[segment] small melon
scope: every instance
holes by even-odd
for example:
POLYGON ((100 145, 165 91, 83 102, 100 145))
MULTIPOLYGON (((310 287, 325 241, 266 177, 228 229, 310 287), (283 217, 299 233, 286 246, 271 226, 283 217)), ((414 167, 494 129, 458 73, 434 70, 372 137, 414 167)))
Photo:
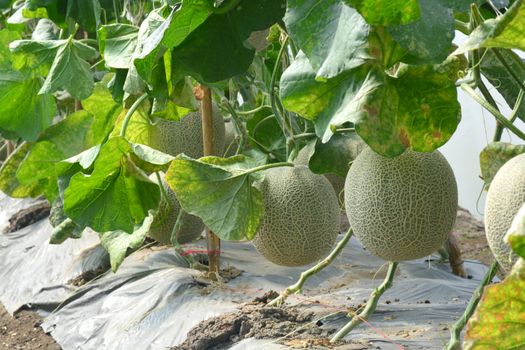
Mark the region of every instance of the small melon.
POLYGON ((401 261, 422 258, 436 251, 443 245, 455 222, 458 205, 457 185, 452 169, 440 152, 421 153, 408 150, 396 158, 389 158, 379 155, 367 146, 353 163, 347 175, 345 186, 345 204, 347 216, 356 236, 367 250, 379 257, 388 261, 401 261))
POLYGON ((257 250, 268 260, 278 265, 287 266, 302 266, 316 261, 326 256, 332 248, 337 238, 340 218, 340 211, 336 195, 327 179, 323 176, 314 174, 305 166, 300 165, 293 167, 284 167, 272 168, 264 171, 265 178, 260 185, 264 203, 264 214, 253 242, 257 250))
POLYGON ((509 229, 514 218, 525 201, 525 154, 520 154, 507 161, 499 170, 490 185, 486 201, 485 210, 485 218, 486 234, 488 242, 493 254, 501 266, 509 273, 513 264, 516 260, 516 256, 503 239, 509 229))
MULTIPOLYGON (((173 156, 183 153, 192 158, 199 158, 203 156, 202 122, 200 112, 191 112, 178 121, 172 121, 164 119, 160 119, 155 123, 150 136, 150 145, 151 147, 173 156)), ((214 155, 221 156, 224 150, 225 134, 225 127, 223 119, 217 106, 214 103, 213 108, 214 153, 214 155)))
MULTIPOLYGON (((177 220, 178 215, 181 208, 178 200, 175 194, 163 179, 162 185, 166 192, 167 196, 167 200, 162 199, 159 205, 159 210, 157 215, 154 219, 149 234, 155 240, 162 244, 171 245, 171 237, 174 226, 177 220)), ((185 212, 182 216, 183 224, 176 237, 179 244, 181 244, 190 242, 198 239, 204 229, 204 224, 201 219, 185 212)))

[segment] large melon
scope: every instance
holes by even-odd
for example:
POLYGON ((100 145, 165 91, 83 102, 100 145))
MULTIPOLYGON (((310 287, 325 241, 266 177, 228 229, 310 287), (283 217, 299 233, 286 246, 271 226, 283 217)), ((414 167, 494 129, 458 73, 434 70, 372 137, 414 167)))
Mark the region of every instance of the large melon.
MULTIPOLYGON (((155 240, 163 244, 170 245, 171 243, 171 235, 181 208, 178 200, 175 194, 163 179, 162 185, 166 192, 167 196, 167 200, 162 199, 159 205, 159 211, 152 224, 149 234, 155 240)), ((176 237, 178 242, 182 244, 190 242, 199 238, 204 229, 204 224, 201 219, 185 212, 182 216, 183 224, 176 237)))
POLYGON ((455 222, 458 202, 457 187, 453 171, 444 157, 437 151, 430 153, 421 153, 408 150, 398 157, 392 158, 383 157, 367 147, 353 163, 347 175, 345 186, 345 205, 349 222, 356 236, 367 250, 373 254, 388 261, 400 261, 420 258, 435 252, 443 245, 455 222))
POLYGON ((516 260, 516 255, 512 253, 511 249, 504 241, 504 237, 511 225, 512 221, 525 201, 525 153, 512 158, 501 167, 492 181, 487 196, 485 210, 485 218, 486 234, 489 245, 495 257, 501 266, 509 273, 513 264, 516 260))
MULTIPOLYGON (((183 153, 192 158, 199 158, 203 156, 202 122, 200 112, 191 112, 178 121, 172 121, 160 119, 155 123, 150 136, 150 145, 151 147, 173 156, 183 153)), ((214 103, 213 108, 214 153, 214 155, 221 156, 224 150, 225 134, 225 127, 223 119, 217 106, 214 103)))
POLYGON ((260 187, 264 202, 264 214, 253 242, 257 250, 267 259, 276 264, 286 266, 302 266, 316 261, 326 256, 333 247, 338 233, 340 212, 336 195, 327 179, 323 176, 314 174, 305 166, 271 168, 265 171, 265 178, 260 187))

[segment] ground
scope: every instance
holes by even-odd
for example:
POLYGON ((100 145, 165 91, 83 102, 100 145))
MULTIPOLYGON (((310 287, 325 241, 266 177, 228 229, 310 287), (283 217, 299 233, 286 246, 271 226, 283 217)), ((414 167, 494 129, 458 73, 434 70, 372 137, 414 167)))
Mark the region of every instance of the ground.
MULTIPOLYGON (((60 349, 51 336, 45 334, 40 327, 41 317, 33 311, 23 310, 13 317, 9 315, 0 303, 0 350, 55 350, 60 349)), ((454 228, 453 233, 459 242, 464 259, 473 259, 478 260, 487 265, 491 264, 493 259, 485 237, 483 223, 472 217, 468 211, 461 208, 458 212, 458 219, 454 228)), ((241 324, 250 324, 250 328, 257 328, 252 324, 255 318, 246 314, 246 310, 255 306, 240 307, 239 312, 231 313, 226 320, 232 320, 231 325, 240 325, 232 328, 231 334, 224 334, 226 339, 221 340, 208 338, 192 337, 188 339, 198 342, 227 342, 231 339, 241 339, 244 335, 240 328, 241 324)), ((312 339, 301 337, 293 340, 294 344, 288 343, 287 345, 300 348, 312 348, 312 339)), ((300 324, 305 320, 297 319, 296 315, 287 311, 285 317, 278 317, 288 325, 300 324), (291 315, 294 320, 289 320, 291 315)), ((282 329, 272 327, 271 331, 279 330, 286 331, 286 326, 282 329)), ((310 329, 306 334, 311 334, 317 329, 310 329)), ((276 322, 279 327, 283 327, 283 322, 276 322)), ((184 343, 180 348, 184 349, 188 344, 184 343)), ((326 339, 327 335, 323 333, 322 338, 326 339)), ((257 311, 253 315, 258 316, 257 311)), ((345 221, 343 217, 343 226, 345 221)))

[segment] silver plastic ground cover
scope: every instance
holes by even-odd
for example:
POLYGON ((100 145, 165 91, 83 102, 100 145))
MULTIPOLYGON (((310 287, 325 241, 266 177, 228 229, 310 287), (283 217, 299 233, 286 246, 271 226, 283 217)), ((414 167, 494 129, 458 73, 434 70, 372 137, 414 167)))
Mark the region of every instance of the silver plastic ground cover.
MULTIPOLYGON (((108 264, 107 254, 98 243, 98 237, 94 232, 86 230, 82 238, 77 240, 68 240, 62 245, 52 245, 48 244, 52 228, 47 220, 43 220, 12 233, 0 234, 0 301, 5 307, 8 312, 12 314, 22 307, 31 307, 42 314, 46 314, 56 308, 61 301, 77 288, 67 283, 71 280, 90 270, 94 270, 101 266, 108 264)), ((0 233, 8 225, 8 221, 11 216, 20 210, 28 207, 35 202, 31 200, 16 200, 0 195, 0 233)))
MULTIPOLYGON (((204 287, 198 281, 199 273, 188 269, 182 259, 175 256, 170 249, 148 249, 132 254, 115 275, 111 273, 81 289, 67 300, 60 309, 45 320, 43 328, 50 333, 64 349, 168 349, 183 342, 189 330, 204 319, 235 310, 239 303, 251 300, 269 290, 280 290, 296 280, 303 268, 281 268, 266 261, 247 243, 223 243, 222 263, 242 269, 244 274, 226 284, 204 287)), ((360 326, 346 338, 355 340, 354 348, 405 349, 441 349, 448 338, 448 328, 463 311, 470 297, 486 270, 484 266, 474 262, 467 262, 466 267, 473 279, 463 279, 451 274, 447 265, 420 260, 401 264, 392 289, 386 292, 369 324, 360 326)), ((289 298, 291 302, 316 312, 320 317, 359 303, 368 298, 370 291, 383 279, 386 267, 376 275, 376 271, 384 262, 366 253, 354 238, 340 258, 331 266, 309 280, 302 296, 289 298)), ((234 345, 229 349, 282 349, 287 348, 268 340, 248 339, 234 345)), ((324 327, 340 327, 348 320, 340 313, 326 319, 324 327)))
MULTIPOLYGON (((222 265, 236 267, 244 271, 242 275, 225 284, 203 285, 199 273, 188 268, 185 261, 168 248, 149 248, 138 251, 129 256, 116 274, 110 272, 80 288, 71 287, 67 282, 85 271, 96 268, 107 259, 94 233, 88 232, 79 240, 69 240, 61 246, 52 246, 47 243, 51 234, 51 226, 45 220, 13 233, 0 236, 0 300, 11 313, 29 303, 42 313, 61 306, 46 318, 42 326, 65 349, 168 349, 183 342, 189 330, 201 321, 236 309, 239 303, 252 300, 271 289, 278 291, 295 282, 303 268, 285 268, 274 265, 263 259, 249 243, 223 243, 222 265)), ((486 267, 476 262, 466 262, 466 269, 473 279, 463 279, 451 274, 448 265, 420 260, 401 264, 392 289, 386 292, 369 324, 359 326, 347 338, 355 342, 344 349, 441 349, 448 339, 448 328, 462 313, 473 291, 486 271, 486 267)), ((386 266, 384 262, 368 254, 353 238, 342 255, 330 266, 309 280, 302 295, 289 297, 289 302, 315 312, 320 317, 330 316, 324 322, 324 327, 341 327, 347 320, 342 313, 333 314, 363 302, 384 277, 386 266)), ((228 348, 237 350, 252 349, 280 350, 288 348, 271 339, 246 339, 228 348)), ((5 227, 10 216, 19 210, 30 205, 31 201, 12 200, 0 197, 0 230, 5 227)))

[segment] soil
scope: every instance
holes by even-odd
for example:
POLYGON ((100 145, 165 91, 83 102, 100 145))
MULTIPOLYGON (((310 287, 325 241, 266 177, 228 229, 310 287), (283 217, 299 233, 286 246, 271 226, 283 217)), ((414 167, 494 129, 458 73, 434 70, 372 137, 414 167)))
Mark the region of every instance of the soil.
POLYGON ((458 211, 456 223, 453 229, 453 234, 459 244, 463 259, 469 259, 478 260, 486 265, 490 265, 494 259, 485 236, 484 224, 471 215, 469 211, 460 207, 458 211))
POLYGON ((49 216, 51 208, 50 204, 46 201, 40 201, 29 207, 21 210, 10 217, 9 221, 9 225, 4 229, 4 233, 9 233, 17 231, 23 228, 39 221, 49 216))
POLYGON ((107 271, 108 271, 109 267, 107 266, 100 266, 100 267, 94 270, 92 270, 86 271, 79 276, 68 281, 67 284, 79 287, 93 280, 101 275, 107 271))
POLYGON ((327 349, 341 344, 329 344, 329 338, 337 330, 321 328, 322 323, 315 321, 313 313, 293 307, 269 307, 265 304, 279 295, 274 291, 269 291, 264 297, 255 299, 251 302, 239 306, 238 310, 202 321, 188 333, 186 340, 180 345, 171 350, 202 350, 221 349, 226 346, 246 338, 266 339, 274 339, 278 338, 281 343, 297 348, 320 349, 327 349))
POLYGON ((4 308, 0 303, 0 350, 59 350, 61 349, 51 336, 45 333, 40 326, 42 319, 37 313, 29 310, 23 310, 17 313, 12 317, 4 308))

